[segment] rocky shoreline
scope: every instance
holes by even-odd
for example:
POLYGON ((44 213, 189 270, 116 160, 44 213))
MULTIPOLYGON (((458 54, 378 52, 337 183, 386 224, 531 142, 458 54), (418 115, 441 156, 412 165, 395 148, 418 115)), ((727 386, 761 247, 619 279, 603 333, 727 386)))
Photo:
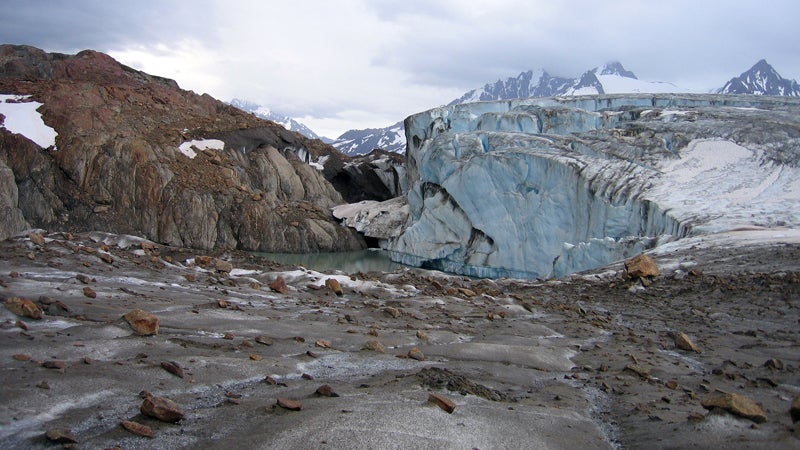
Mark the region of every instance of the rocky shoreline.
POLYGON ((793 241, 743 246, 704 246, 702 242, 653 252, 660 275, 630 278, 621 263, 558 280, 473 279, 411 268, 389 273, 327 274, 271 263, 240 252, 214 254, 160 245, 140 238, 96 232, 75 234, 39 231, 0 242, 1 339, 0 362, 4 382, 0 412, 0 441, 5 448, 50 448, 56 441, 69 448, 560 448, 796 448, 800 359, 800 243, 793 241), (137 309, 154 315, 159 328, 137 332, 123 316, 137 309), (171 400, 182 416, 153 417, 161 398, 171 400))

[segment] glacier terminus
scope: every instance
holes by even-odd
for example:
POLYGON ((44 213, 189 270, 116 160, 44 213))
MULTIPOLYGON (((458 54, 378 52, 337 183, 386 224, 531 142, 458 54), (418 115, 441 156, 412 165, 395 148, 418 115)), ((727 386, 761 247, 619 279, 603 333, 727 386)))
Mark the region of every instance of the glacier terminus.
MULTIPOLYGON (((409 116, 405 122, 407 142, 407 220, 399 227, 396 214, 370 214, 360 208, 360 217, 380 221, 382 217, 392 217, 390 229, 360 224, 361 229, 376 229, 381 243, 398 262, 472 276, 540 278, 556 277, 608 264, 666 243, 694 236, 712 236, 734 230, 792 234, 800 221, 800 174, 798 148, 800 141, 799 98, 702 94, 620 94, 526 99, 456 104, 409 116)), ((375 205, 385 210, 392 205, 375 205)))

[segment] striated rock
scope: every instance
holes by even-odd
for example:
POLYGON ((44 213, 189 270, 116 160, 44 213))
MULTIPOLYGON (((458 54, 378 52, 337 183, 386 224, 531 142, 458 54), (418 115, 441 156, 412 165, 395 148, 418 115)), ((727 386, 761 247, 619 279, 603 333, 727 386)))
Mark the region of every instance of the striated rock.
POLYGON ((682 350, 695 352, 700 353, 699 349, 694 343, 686 334, 681 332, 676 334, 674 338, 676 347, 682 350))
POLYGON ((424 361, 425 357, 423 353, 419 348, 415 347, 412 347, 407 354, 408 357, 412 359, 420 361, 424 361))
POLYGON ((269 284, 269 288, 273 291, 283 294, 287 294, 289 291, 283 276, 279 276, 269 284))
POLYGON ((448 398, 438 393, 430 392, 428 397, 428 401, 435 404, 448 413, 452 414, 456 406, 454 402, 448 398))
POLYGON ((123 428, 132 433, 141 436, 151 438, 153 437, 153 431, 151 427, 141 424, 137 422, 126 420, 124 420, 119 423, 123 428))
POLYGON ((164 397, 156 396, 147 396, 144 400, 140 408, 141 413, 147 416, 152 417, 165 422, 177 422, 184 418, 185 415, 181 407, 173 401, 164 397))
POLYGON ((51 429, 47 431, 45 435, 47 439, 53 442, 64 444, 74 444, 78 442, 77 440, 70 430, 66 429, 62 429, 51 429))
POLYGON ((159 319, 151 313, 146 312, 140 309, 135 309, 125 314, 123 317, 137 334, 144 336, 158 334, 159 328, 159 319))
POLYGON ((382 353, 385 352, 385 348, 383 344, 380 342, 376 340, 371 340, 366 342, 362 349, 367 350, 374 351, 382 353))
POLYGON ((790 408, 790 415, 794 423, 795 423, 800 421, 800 394, 793 399, 790 408))
POLYGON ((42 318, 42 311, 40 307, 31 300, 17 297, 11 297, 6 300, 4 304, 8 310, 17 315, 38 320, 42 318))
POLYGON ((763 410, 752 400, 742 395, 734 393, 730 393, 722 395, 708 398, 703 400, 700 404, 706 409, 720 408, 733 414, 752 420, 757 423, 761 423, 766 422, 767 418, 763 410))
POLYGON ((339 281, 333 278, 327 278, 325 281, 325 286, 333 292, 338 296, 342 296, 344 293, 339 281))
POLYGON ((285 409, 292 411, 300 411, 302 408, 302 403, 298 401, 292 400, 285 398, 277 398, 277 405, 285 409))
POLYGON ((229 248, 296 253, 363 249, 365 244, 355 231, 339 226, 328 209, 345 201, 321 172, 309 165, 311 158, 335 155, 344 160, 334 148, 206 96, 180 89, 175 82, 128 68, 102 53, 89 50, 73 55, 50 54, 28 46, 4 45, 0 49, 0 67, 9 68, 0 80, 0 92, 32 94, 44 105, 41 109, 43 121, 57 132, 57 152, 44 152, 35 141, 0 129, 0 237, 4 238, 31 226, 64 228, 97 229, 142 236, 156 242, 197 249, 229 248), (220 144, 205 149, 208 139, 220 144), (306 202, 312 209, 295 208, 306 202), (289 223, 298 223, 288 231, 289 223))
POLYGON ((626 277, 633 279, 653 277, 660 275, 660 272, 657 265, 651 256, 641 254, 625 261, 626 277))

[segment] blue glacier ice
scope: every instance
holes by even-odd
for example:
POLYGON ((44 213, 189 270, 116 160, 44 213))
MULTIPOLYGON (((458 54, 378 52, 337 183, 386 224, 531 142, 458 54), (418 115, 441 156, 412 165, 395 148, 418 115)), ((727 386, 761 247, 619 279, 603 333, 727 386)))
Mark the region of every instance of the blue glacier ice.
POLYGON ((451 105, 413 115, 406 119, 409 218, 402 232, 387 244, 393 259, 407 264, 480 277, 555 277, 603 265, 689 235, 719 232, 742 227, 793 227, 800 223, 800 181, 798 166, 800 147, 800 100, 775 97, 685 94, 638 94, 514 100, 451 105))

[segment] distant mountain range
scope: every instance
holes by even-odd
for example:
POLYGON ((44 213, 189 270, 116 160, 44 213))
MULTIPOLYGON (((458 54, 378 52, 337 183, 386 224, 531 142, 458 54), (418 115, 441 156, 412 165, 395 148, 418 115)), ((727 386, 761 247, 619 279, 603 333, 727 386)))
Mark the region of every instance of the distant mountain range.
MULTIPOLYGON (((496 81, 469 91, 447 105, 475 102, 520 98, 625 93, 684 93, 690 91, 670 83, 639 80, 632 71, 626 70, 620 62, 611 62, 584 72, 580 77, 574 78, 555 76, 544 70, 529 70, 514 77, 496 81)), ((766 95, 800 96, 800 86, 795 80, 785 79, 771 66, 762 59, 747 71, 727 82, 723 87, 712 91, 717 93, 766 95)), ((393 152, 404 152, 406 143, 402 120, 385 128, 354 130, 349 130, 334 140, 325 140, 340 151, 350 156, 368 153, 377 148, 393 152)), ((256 112, 262 110, 272 114, 268 109, 235 99, 231 104, 281 124, 289 123, 288 128, 312 138, 319 138, 313 131, 291 118, 278 115, 279 121, 256 112), (251 108, 239 106, 236 102, 247 105, 251 108)))
POLYGON ((281 125, 288 130, 295 131, 311 139, 319 139, 326 143, 330 144, 334 141, 328 138, 322 137, 318 135, 307 126, 290 117, 277 112, 273 111, 268 108, 251 101, 234 98, 229 104, 244 111, 252 113, 260 118, 272 121, 281 125))

